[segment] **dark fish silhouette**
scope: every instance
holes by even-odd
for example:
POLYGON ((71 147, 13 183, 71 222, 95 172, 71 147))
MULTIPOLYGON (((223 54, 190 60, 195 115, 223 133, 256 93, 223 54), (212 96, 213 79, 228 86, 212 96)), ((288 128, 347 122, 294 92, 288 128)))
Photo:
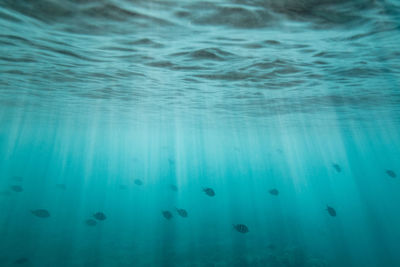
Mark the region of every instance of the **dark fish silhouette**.
POLYGON ((143 183, 140 179, 136 179, 135 178, 134 183, 139 186, 143 185, 143 183))
POLYGON ((336 210, 333 208, 329 206, 327 206, 326 210, 327 210, 330 216, 335 217, 336 215, 336 210))
POLYGON ((93 217, 97 220, 102 221, 106 220, 107 217, 106 216, 103 212, 95 212, 97 213, 93 214, 93 217))
POLYGON ((162 214, 164 217, 165 218, 168 220, 170 220, 173 216, 171 212, 169 211, 162 211, 162 214))
POLYGON ((180 209, 176 208, 177 213, 182 217, 186 218, 187 216, 188 218, 188 214, 186 210, 184 209, 180 209))
POLYGON ((17 192, 22 192, 23 190, 22 186, 16 185, 14 185, 10 187, 12 191, 17 192))
POLYGON ((23 264, 28 263, 29 259, 25 257, 21 257, 23 258, 20 258, 14 261, 15 264, 23 264))
POLYGON ((125 185, 119 185, 119 189, 122 190, 126 190, 127 188, 127 186, 125 185))
POLYGON ((31 213, 37 217, 42 218, 46 218, 50 217, 50 215, 49 211, 48 211, 45 209, 35 209, 37 210, 32 210, 31 213))
POLYGON ((64 184, 56 184, 56 187, 62 190, 66 190, 66 185, 64 184))
POLYGON ((205 193, 207 195, 211 197, 215 196, 215 191, 211 188, 203 188, 203 190, 205 193))
POLYGON ((398 177, 397 176, 396 173, 392 170, 386 170, 386 174, 391 177, 394 178, 398 177))
POLYGON ((279 195, 279 191, 278 190, 274 188, 274 189, 269 190, 269 192, 271 195, 278 196, 279 195))
POLYGON ((175 185, 171 184, 170 187, 171 190, 176 192, 177 190, 178 192, 178 187, 175 185))
POLYGON ((331 165, 333 166, 333 167, 337 172, 341 172, 341 168, 340 165, 339 165, 335 163, 331 165))
POLYGON ((239 232, 245 234, 243 233, 248 233, 249 231, 248 227, 246 225, 242 224, 236 224, 238 225, 233 225, 234 229, 239 232))
POLYGON ((85 222, 86 225, 91 226, 95 226, 97 223, 97 221, 93 219, 87 219, 85 222))

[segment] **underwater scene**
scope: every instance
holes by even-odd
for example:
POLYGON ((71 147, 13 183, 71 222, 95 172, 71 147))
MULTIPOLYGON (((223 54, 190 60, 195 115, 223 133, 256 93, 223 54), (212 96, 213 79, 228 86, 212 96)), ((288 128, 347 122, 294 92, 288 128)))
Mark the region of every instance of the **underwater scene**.
POLYGON ((400 267, 400 0, 220 0, 213 1, 127 0, 0 0, 0 266, 76 267, 107 266, 199 266, 211 267, 234 266, 307 267, 337 266, 400 267))

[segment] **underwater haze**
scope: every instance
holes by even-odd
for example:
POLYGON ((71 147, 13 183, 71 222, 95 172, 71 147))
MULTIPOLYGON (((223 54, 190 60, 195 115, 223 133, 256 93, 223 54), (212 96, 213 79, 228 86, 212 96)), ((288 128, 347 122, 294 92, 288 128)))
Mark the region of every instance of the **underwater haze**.
POLYGON ((231 266, 312 267, 333 266, 400 267, 400 0, 219 0, 215 1, 125 0, 0 0, 0 266, 76 267, 107 266, 231 266))

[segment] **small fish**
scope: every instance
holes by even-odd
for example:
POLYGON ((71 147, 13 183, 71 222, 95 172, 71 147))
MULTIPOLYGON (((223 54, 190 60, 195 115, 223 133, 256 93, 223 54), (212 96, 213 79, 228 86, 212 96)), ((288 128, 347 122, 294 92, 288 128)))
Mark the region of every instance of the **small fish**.
POLYGON ((279 195, 279 191, 278 190, 274 188, 274 189, 269 190, 269 192, 271 195, 278 196, 279 195))
POLYGON ((176 185, 172 184, 171 183, 170 188, 171 190, 176 192, 177 190, 178 192, 178 187, 176 185))
POLYGON ((169 211, 162 211, 162 214, 164 217, 165 218, 168 220, 172 219, 173 216, 171 212, 169 211))
POLYGON ((269 244, 268 246, 267 244, 267 248, 270 250, 275 250, 276 248, 277 247, 273 244, 269 244))
POLYGON ((187 216, 188 218, 188 214, 186 210, 184 209, 180 209, 176 208, 177 213, 182 217, 186 218, 187 216))
POLYGON ((50 217, 50 215, 49 211, 48 211, 45 209, 35 209, 37 210, 32 210, 31 213, 37 217, 42 218, 46 218, 50 217))
POLYGON ((122 190, 126 190, 127 188, 127 186, 125 185, 119 185, 119 189, 122 190))
POLYGON ((95 212, 97 213, 93 214, 93 217, 97 220, 102 221, 106 220, 107 217, 106 216, 103 212, 95 212))
POLYGON ((66 190, 66 185, 64 184, 56 184, 56 187, 62 190, 66 190))
POLYGON ((336 210, 333 208, 329 206, 327 206, 326 210, 327 210, 330 216, 335 217, 336 217, 336 210))
POLYGON ((22 192, 23 190, 22 186, 16 185, 14 185, 10 187, 12 191, 17 192, 22 192))
POLYGON ((341 172, 341 168, 340 165, 339 165, 335 163, 331 165, 333 166, 333 167, 337 172, 341 172))
POLYGON ((392 178, 396 178, 397 177, 396 173, 392 170, 386 170, 386 174, 392 178))
POLYGON ((23 258, 20 258, 14 261, 15 264, 23 264, 28 263, 29 259, 25 257, 21 257, 23 258))
POLYGON ((168 159, 168 161, 170 165, 174 165, 175 163, 176 162, 172 159, 168 159))
POLYGON ((140 179, 136 179, 135 178, 134 183, 139 186, 143 185, 143 183, 140 179))
POLYGON ((97 223, 97 221, 93 219, 87 219, 85 222, 86 225, 91 226, 95 226, 97 223))
POLYGON ((239 232, 244 234, 249 232, 249 230, 247 226, 243 224, 236 224, 238 225, 233 225, 234 229, 239 232))
POLYGON ((205 193, 207 195, 211 197, 215 196, 215 191, 211 188, 203 188, 203 190, 205 193))

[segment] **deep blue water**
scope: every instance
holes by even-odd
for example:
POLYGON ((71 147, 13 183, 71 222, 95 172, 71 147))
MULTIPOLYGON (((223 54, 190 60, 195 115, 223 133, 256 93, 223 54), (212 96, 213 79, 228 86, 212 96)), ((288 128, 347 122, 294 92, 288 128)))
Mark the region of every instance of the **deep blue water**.
POLYGON ((215 1, 39 0, 2 0, 0 4, 0 266, 297 266, 400 266, 400 2, 396 0, 283 0, 215 1), (215 195, 206 195, 205 188, 211 188, 215 195), (187 217, 180 216, 178 209, 185 209, 187 217))

